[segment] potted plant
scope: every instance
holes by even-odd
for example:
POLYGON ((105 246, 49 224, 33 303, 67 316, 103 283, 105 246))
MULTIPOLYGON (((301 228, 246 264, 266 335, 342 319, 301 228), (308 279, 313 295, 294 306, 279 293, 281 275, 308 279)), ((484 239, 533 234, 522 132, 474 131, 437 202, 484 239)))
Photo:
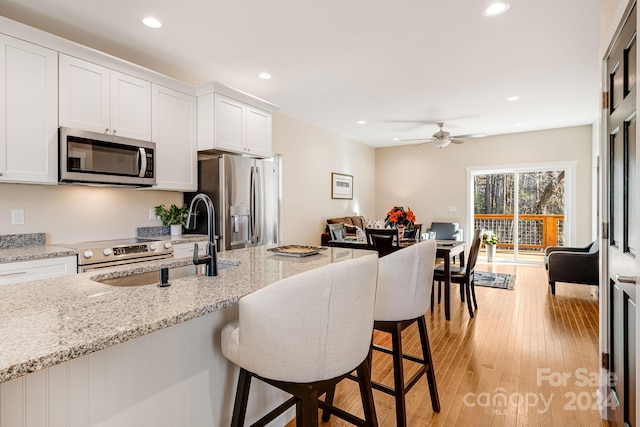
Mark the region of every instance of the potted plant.
POLYGON ((179 207, 174 204, 167 208, 163 205, 159 205, 155 207, 155 213, 160 219, 163 225, 171 227, 171 235, 178 235, 182 234, 182 227, 186 221, 188 212, 186 206, 179 207))
POLYGON ((402 206, 395 206, 388 212, 385 221, 385 227, 398 228, 399 238, 403 238, 405 227, 407 231, 408 230, 413 230, 415 220, 415 216, 409 206, 406 211, 402 206))
POLYGON ((482 240, 485 246, 486 252, 487 262, 493 262, 495 256, 498 239, 497 235, 491 230, 483 231, 482 240))

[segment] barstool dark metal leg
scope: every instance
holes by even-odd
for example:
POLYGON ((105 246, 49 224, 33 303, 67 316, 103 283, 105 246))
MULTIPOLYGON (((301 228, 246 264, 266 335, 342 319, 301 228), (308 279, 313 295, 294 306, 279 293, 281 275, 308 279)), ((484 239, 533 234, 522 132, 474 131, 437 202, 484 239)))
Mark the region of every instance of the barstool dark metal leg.
POLYGON ((232 418, 231 427, 242 427, 244 424, 249 394, 251 375, 247 370, 241 368, 240 370, 232 418))
POLYGON ((397 322, 396 327, 391 333, 392 342, 395 395, 397 427, 406 426, 405 388, 404 381, 403 358, 403 354, 401 338, 402 326, 401 322, 397 322))
POLYGON ((430 346, 426 325, 425 317, 423 316, 418 319, 418 325, 423 355, 423 359, 428 366, 426 373, 431 398, 432 408, 435 412, 440 412, 440 404, 435 375, 432 357, 431 355, 430 346))
POLYGON ((365 420, 368 426, 377 427, 378 425, 373 396, 370 373, 371 373, 371 368, 369 364, 369 359, 368 359, 357 368, 357 374, 361 381, 359 381, 359 385, 365 420))

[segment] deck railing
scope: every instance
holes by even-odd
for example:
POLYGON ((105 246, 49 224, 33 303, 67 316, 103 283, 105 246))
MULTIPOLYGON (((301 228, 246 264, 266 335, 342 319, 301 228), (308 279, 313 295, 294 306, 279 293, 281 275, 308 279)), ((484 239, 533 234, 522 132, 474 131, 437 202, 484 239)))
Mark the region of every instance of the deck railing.
MULTIPOLYGON (((562 246, 564 242, 564 215, 518 215, 518 249, 541 250, 548 246, 562 246)), ((499 240, 498 245, 499 248, 514 248, 514 215, 504 214, 476 214, 474 217, 474 229, 480 228, 488 230, 493 230, 497 235, 499 240)))

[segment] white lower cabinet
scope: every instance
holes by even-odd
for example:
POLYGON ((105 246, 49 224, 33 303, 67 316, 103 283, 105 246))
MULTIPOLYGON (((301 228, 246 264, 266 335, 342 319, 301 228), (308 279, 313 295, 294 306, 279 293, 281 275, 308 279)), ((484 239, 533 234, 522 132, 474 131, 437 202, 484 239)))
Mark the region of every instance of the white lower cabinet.
POLYGON ((76 256, 68 256, 66 257, 58 257, 27 261, 13 262, 0 264, 0 285, 29 281, 30 280, 44 279, 52 277, 77 274, 77 260, 76 256))
POLYGON ((57 184, 58 176, 57 160, 58 156, 58 130, 57 75, 57 52, 17 39, 0 34, 0 182, 57 184))
POLYGON ((174 258, 193 257, 194 249, 194 244, 197 243, 198 247, 198 256, 206 255, 208 241, 198 241, 200 242, 189 243, 185 243, 177 244, 173 245, 174 254, 174 258))
MULTIPOLYGON (((164 427, 187 426, 191 427, 230 426, 238 374, 238 368, 224 357, 220 348, 220 336, 223 325, 239 317, 236 305, 188 321, 43 370, 0 384, 0 426, 29 426, 138 427, 143 426, 164 427)), ((250 394, 261 398, 250 398, 246 426, 290 398, 287 394, 259 381, 252 381, 250 394)), ((275 421, 273 425, 284 425, 296 414, 290 410, 275 421)))
POLYGON ((153 189, 184 191, 197 191, 197 103, 195 97, 161 86, 153 84, 152 89, 152 141, 156 143, 156 185, 153 189))

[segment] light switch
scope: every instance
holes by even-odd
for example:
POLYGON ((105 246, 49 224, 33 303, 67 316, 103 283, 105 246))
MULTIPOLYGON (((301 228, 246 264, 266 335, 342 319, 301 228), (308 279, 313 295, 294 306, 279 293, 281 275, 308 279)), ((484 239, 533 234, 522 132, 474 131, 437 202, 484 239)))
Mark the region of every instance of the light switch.
POLYGON ((24 210, 20 209, 16 210, 11 210, 11 224, 14 225, 24 225, 24 210))

